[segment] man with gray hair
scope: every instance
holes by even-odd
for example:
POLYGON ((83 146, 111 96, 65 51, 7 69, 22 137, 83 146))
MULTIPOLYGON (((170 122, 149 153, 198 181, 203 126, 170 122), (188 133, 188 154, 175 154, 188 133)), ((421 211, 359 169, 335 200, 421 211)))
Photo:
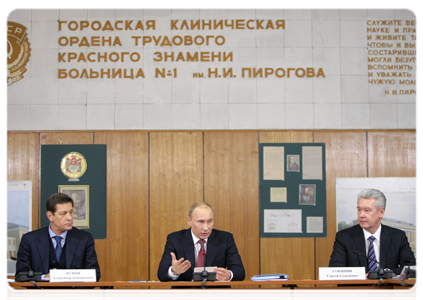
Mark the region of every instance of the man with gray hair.
POLYGON ((360 192, 357 197, 357 214, 358 224, 349 228, 339 231, 336 235, 332 254, 329 263, 329 267, 366 267, 366 273, 377 270, 381 267, 390 269, 396 274, 400 274, 403 267, 411 264, 415 265, 415 258, 404 231, 381 224, 381 220, 384 215, 386 207, 386 197, 381 191, 374 189, 367 189, 360 192), (370 260, 366 256, 371 258, 370 260))

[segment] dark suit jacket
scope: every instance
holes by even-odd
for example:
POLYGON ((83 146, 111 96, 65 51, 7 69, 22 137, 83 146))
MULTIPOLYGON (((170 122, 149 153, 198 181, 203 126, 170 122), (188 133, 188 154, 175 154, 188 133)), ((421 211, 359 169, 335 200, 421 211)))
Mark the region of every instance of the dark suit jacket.
MULTIPOLYGON (((228 232, 213 229, 208 239, 207 245, 206 266, 215 266, 225 268, 233 272, 233 281, 242 281, 245 277, 245 271, 232 234, 228 232)), ((177 259, 183 258, 191 262, 191 268, 184 273, 180 274, 177 281, 191 281, 193 278, 193 273, 195 265, 195 254, 194 245, 191 232, 191 229, 185 229, 168 235, 164 251, 158 270, 158 277, 160 281, 167 281, 171 280, 168 276, 168 272, 169 268, 172 264, 171 252, 175 253, 177 259)))
MULTIPOLYGON (((359 224, 344 230, 337 232, 332 254, 329 263, 329 267, 366 267, 366 273, 367 271, 367 258, 354 253, 354 250, 366 255, 365 239, 363 231, 359 224)), ((400 274, 402 267, 411 264, 409 263, 415 264, 414 256, 404 231, 387 226, 381 224, 380 249, 380 265, 384 268, 389 268, 396 274, 400 274)))
MULTIPOLYGON (((73 227, 72 229, 68 231, 66 239, 66 269, 96 269, 97 282, 100 278, 100 268, 97 260, 97 256, 95 250, 94 240, 91 234, 73 227)), ((43 274, 49 274, 49 247, 50 239, 48 231, 48 227, 44 227, 44 228, 26 233, 22 237, 17 255, 17 259, 28 263, 34 272, 40 272, 43 274)), ((16 275, 20 272, 25 272, 29 271, 28 266, 18 261, 16 264, 16 275)))

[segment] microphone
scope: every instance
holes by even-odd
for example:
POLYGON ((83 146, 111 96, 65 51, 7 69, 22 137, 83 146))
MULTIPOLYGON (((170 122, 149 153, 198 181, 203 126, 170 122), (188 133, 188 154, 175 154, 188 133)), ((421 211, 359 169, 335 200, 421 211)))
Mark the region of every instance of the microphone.
POLYGON ((409 264, 407 268, 406 269, 405 275, 405 279, 414 278, 416 277, 416 270, 412 270, 411 267, 412 264, 416 262, 416 258, 414 258, 409 264))
POLYGON ((388 279, 392 278, 393 274, 393 272, 392 271, 388 269, 384 269, 378 261, 367 256, 355 250, 355 251, 352 252, 358 255, 358 256, 362 256, 377 263, 379 266, 379 271, 369 271, 368 274, 368 279, 379 279, 383 278, 384 279, 388 279))
POLYGON ((206 270, 206 251, 203 251, 202 255, 203 253, 204 268, 203 272, 202 270, 202 275, 203 277, 207 277, 208 273, 206 270))
POLYGON ((41 278, 42 273, 40 272, 34 272, 31 268, 31 267, 28 263, 18 259, 15 257, 10 257, 12 261, 13 260, 19 262, 27 266, 28 266, 29 270, 28 272, 19 272, 15 277, 15 281, 20 282, 40 281, 42 281, 41 278))
POLYGON ((201 253, 203 256, 204 267, 202 271, 198 270, 194 270, 193 276, 193 280, 196 281, 203 281, 202 289, 203 287, 204 289, 204 285, 207 280, 210 281, 216 281, 216 272, 210 272, 206 270, 206 255, 207 255, 206 251, 202 250, 204 251, 201 253))

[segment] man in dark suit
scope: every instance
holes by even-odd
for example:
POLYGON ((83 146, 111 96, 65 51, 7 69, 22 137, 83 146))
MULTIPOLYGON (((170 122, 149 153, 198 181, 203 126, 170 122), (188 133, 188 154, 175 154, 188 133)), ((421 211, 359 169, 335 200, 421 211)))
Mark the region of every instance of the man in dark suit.
POLYGON ((205 257, 205 266, 216 266, 216 279, 220 281, 228 281, 232 280, 241 281, 245 279, 245 271, 232 234, 228 232, 213 229, 213 221, 214 215, 213 210, 210 205, 204 202, 198 202, 190 207, 187 219, 188 223, 191 228, 172 233, 168 235, 163 255, 158 270, 158 277, 160 281, 168 281, 172 280, 185 281, 191 281, 193 278, 194 267, 199 266, 203 267, 203 260, 205 257), (206 255, 202 256, 205 251, 206 255))
POLYGON ((375 258, 380 264, 375 263, 375 268, 388 268, 396 274, 400 274, 402 267, 415 263, 415 259, 404 231, 380 224, 384 215, 386 204, 386 199, 383 193, 374 189, 368 189, 360 192, 358 196, 357 209, 358 222, 359 224, 338 232, 335 240, 332 254, 329 263, 329 267, 366 267, 366 274, 369 270, 369 267, 372 263, 364 256, 370 256, 369 249, 373 248, 375 258), (361 256, 357 252, 362 254, 361 256))
POLYGON ((16 271, 16 277, 21 272, 25 272, 29 271, 28 266, 22 262, 29 264, 34 272, 41 272, 45 279, 49 278, 49 269, 95 269, 97 282, 100 278, 100 270, 95 249, 94 240, 91 234, 73 227, 73 212, 74 204, 72 199, 67 195, 60 193, 56 193, 49 197, 46 204, 47 211, 46 215, 50 221, 50 226, 27 233, 22 236, 17 256, 16 271), (60 251, 57 247, 60 247, 60 251))

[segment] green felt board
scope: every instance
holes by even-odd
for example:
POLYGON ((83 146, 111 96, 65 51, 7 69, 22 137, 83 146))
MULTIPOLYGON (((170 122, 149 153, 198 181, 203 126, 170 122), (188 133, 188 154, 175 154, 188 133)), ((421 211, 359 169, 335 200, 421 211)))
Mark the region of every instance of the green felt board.
POLYGON ((95 239, 107 239, 107 149, 106 145, 41 145, 41 202, 40 213, 41 227, 48 226, 49 221, 46 215, 46 202, 48 197, 52 194, 58 192, 59 185, 89 185, 89 228, 83 230, 91 233, 95 239), (64 175, 61 170, 61 159, 70 152, 77 152, 83 155, 87 162, 87 170, 79 179, 79 181, 69 181, 69 178, 64 175))

